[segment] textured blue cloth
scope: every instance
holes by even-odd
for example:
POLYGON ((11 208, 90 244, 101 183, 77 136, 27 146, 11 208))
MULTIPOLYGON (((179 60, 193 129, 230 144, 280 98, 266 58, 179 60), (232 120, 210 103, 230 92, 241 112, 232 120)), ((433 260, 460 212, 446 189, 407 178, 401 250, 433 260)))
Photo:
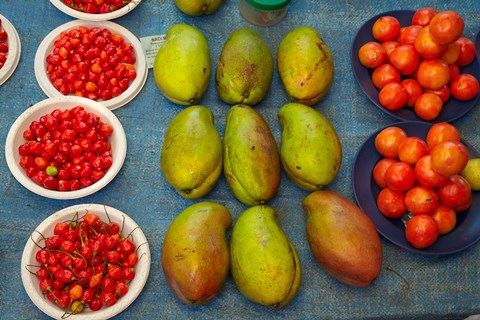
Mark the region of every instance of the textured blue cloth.
MULTIPOLYGON (((147 82, 137 97, 127 105, 114 111, 124 126, 128 143, 127 157, 119 174, 108 186, 95 194, 82 199, 65 201, 47 199, 33 194, 20 185, 9 172, 4 157, 0 157, 0 319, 43 319, 48 317, 33 305, 23 288, 20 275, 22 250, 30 234, 41 221, 54 212, 71 205, 85 203, 100 203, 114 207, 128 214, 139 224, 148 238, 152 255, 151 272, 144 290, 132 305, 115 318, 122 319, 332 319, 453 319, 480 313, 480 243, 459 253, 441 257, 431 257, 408 252, 382 238, 384 249, 384 263, 381 275, 370 287, 361 289, 343 285, 327 275, 313 260, 305 235, 305 219, 300 202, 309 193, 298 188, 283 174, 279 195, 268 204, 279 211, 279 223, 298 250, 303 269, 303 281, 298 295, 286 308, 275 310, 252 303, 242 296, 230 277, 219 296, 209 304, 197 307, 186 306, 179 301, 167 285, 161 268, 160 257, 164 234, 174 217, 193 202, 182 199, 170 186, 162 175, 159 164, 160 152, 167 125, 183 107, 171 103, 160 94, 150 69, 147 82), (396 274, 386 269, 390 266, 401 275, 409 285, 396 274)), ((214 68, 224 42, 230 33, 241 27, 251 28, 259 32, 268 43, 275 58, 278 45, 287 32, 297 26, 308 25, 316 28, 332 51, 335 62, 335 75, 333 87, 327 97, 314 107, 333 123, 342 141, 344 155, 340 172, 328 189, 341 193, 354 200, 351 172, 355 154, 363 142, 376 130, 397 121, 373 105, 363 93, 353 77, 350 61, 350 46, 356 32, 367 19, 389 10, 412 9, 430 5, 438 10, 455 9, 464 17, 466 22, 464 35, 473 40, 480 28, 480 4, 479 0, 447 1, 315 1, 297 0, 291 2, 287 16, 280 24, 267 28, 256 27, 245 21, 239 13, 238 1, 226 0, 218 12, 211 16, 190 17, 179 12, 172 0, 144 0, 134 11, 113 21, 129 29, 138 37, 163 34, 174 23, 189 23, 200 29, 208 39, 214 68)), ((0 12, 14 24, 21 38, 22 53, 19 65, 12 77, 0 87, 0 152, 4 154, 4 143, 9 129, 15 120, 28 106, 46 98, 35 79, 33 62, 37 47, 45 36, 56 27, 74 19, 59 11, 48 1, 20 0, 1 0, 0 12)), ((273 84, 265 100, 255 108, 265 117, 279 143, 280 131, 276 111, 288 101, 275 69, 273 84)), ((480 107, 478 103, 467 115, 454 122, 464 139, 480 151, 480 107)), ((235 219, 246 207, 234 198, 222 176, 214 190, 203 199, 221 203, 229 209, 235 219)), ((212 77, 208 90, 200 103, 212 109, 217 129, 223 135, 228 106, 218 98, 212 77)), ((473 209, 480 215, 480 208, 473 209)))

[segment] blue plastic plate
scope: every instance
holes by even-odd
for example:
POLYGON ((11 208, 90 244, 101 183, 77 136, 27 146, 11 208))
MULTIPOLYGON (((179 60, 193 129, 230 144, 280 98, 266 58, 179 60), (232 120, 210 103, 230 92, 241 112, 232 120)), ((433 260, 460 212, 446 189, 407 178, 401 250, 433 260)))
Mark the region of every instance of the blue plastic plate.
POLYGON ((477 60, 480 56, 480 30, 477 34, 475 41, 476 52, 477 54, 477 60))
MULTIPOLYGON (((424 121, 416 115, 412 108, 405 108, 395 111, 390 111, 382 107, 379 102, 378 97, 379 92, 374 86, 371 80, 371 74, 373 70, 366 68, 360 64, 358 57, 358 51, 364 44, 370 41, 375 41, 371 32, 374 22, 382 16, 388 15, 397 18, 402 26, 406 26, 411 25, 412 18, 415 11, 405 10, 400 11, 391 11, 382 13, 368 20, 360 29, 353 40, 351 48, 351 59, 354 75, 361 88, 370 100, 379 108, 391 116, 400 120, 409 121, 424 121)), ((451 122, 463 116, 474 107, 480 96, 478 94, 477 97, 468 101, 461 101, 457 100, 452 97, 444 106, 439 116, 428 123, 447 122, 451 122)), ((468 73, 473 75, 480 80, 480 66, 478 55, 473 62, 467 66, 459 68, 461 73, 468 73)), ((477 36, 477 51, 479 46, 479 41, 477 36)))
MULTIPOLYGON (((376 185, 373 179, 372 174, 374 166, 381 158, 380 154, 376 151, 374 144, 375 137, 383 128, 375 132, 366 140, 357 153, 353 167, 353 187, 356 200, 359 206, 370 218, 375 225, 380 234, 393 243, 407 250, 428 255, 443 255, 455 253, 465 249, 480 240, 480 191, 472 191, 472 204, 470 208, 463 212, 457 213, 457 225, 450 233, 440 236, 434 244, 424 249, 417 249, 411 246, 407 241, 405 237, 405 228, 401 218, 397 219, 390 219, 384 216, 378 209, 376 203, 377 196, 381 189, 376 185)), ((416 136, 425 140, 428 130, 431 128, 432 124, 426 122, 410 121, 403 121, 388 125, 400 127, 406 132, 408 136, 416 136)), ((479 157, 478 153, 466 142, 462 141, 468 149, 471 157, 479 157)))

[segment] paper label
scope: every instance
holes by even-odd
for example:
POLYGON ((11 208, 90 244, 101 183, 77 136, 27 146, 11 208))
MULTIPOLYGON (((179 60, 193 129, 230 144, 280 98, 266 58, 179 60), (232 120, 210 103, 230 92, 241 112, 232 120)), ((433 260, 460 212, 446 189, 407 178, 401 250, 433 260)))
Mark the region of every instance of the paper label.
POLYGON ((143 49, 145 56, 148 69, 149 68, 153 68, 153 64, 157 53, 159 49, 163 44, 166 40, 166 35, 158 35, 154 36, 144 37, 140 38, 141 45, 143 49))

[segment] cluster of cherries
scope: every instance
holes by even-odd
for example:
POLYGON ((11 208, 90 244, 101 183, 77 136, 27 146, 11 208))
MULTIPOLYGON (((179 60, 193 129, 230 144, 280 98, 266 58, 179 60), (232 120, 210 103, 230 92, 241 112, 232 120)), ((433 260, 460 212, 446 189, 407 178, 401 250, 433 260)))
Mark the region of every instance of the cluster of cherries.
POLYGON ((116 97, 129 88, 131 82, 136 78, 137 74, 134 64, 136 60, 133 44, 126 42, 123 36, 112 32, 106 28, 80 26, 80 27, 63 32, 55 42, 52 52, 46 56, 46 71, 51 82, 56 89, 64 95, 72 95, 85 97, 94 100, 109 100, 116 97))
POLYGON ((7 40, 8 40, 8 35, 4 28, 2 26, 2 22, 0 18, 0 69, 2 69, 7 59, 9 48, 7 40))
POLYGON ((103 222, 97 214, 87 212, 83 217, 79 217, 77 212, 71 221, 55 223, 53 235, 42 239, 45 245, 37 244, 40 248, 36 253, 35 258, 39 265, 38 269, 34 272, 39 281, 39 288, 48 300, 56 304, 68 313, 75 314, 82 312, 86 306, 93 311, 113 305, 128 292, 129 283, 135 276, 135 267, 139 259, 136 252, 137 248, 130 235, 122 238, 120 225, 111 221, 103 222))
POLYGON ((84 12, 90 14, 103 14, 113 12, 129 4, 133 0, 62 0, 63 3, 73 9, 84 12))
POLYGON ((32 121, 29 126, 23 133, 23 137, 27 142, 19 146, 18 151, 21 157, 19 161, 20 166, 26 170, 26 175, 39 185, 51 190, 64 191, 75 191, 89 186, 103 178, 106 172, 111 166, 113 161, 109 139, 113 132, 112 126, 101 121, 99 116, 91 112, 87 112, 82 105, 69 109, 56 109, 51 112, 40 117, 38 121, 32 121))

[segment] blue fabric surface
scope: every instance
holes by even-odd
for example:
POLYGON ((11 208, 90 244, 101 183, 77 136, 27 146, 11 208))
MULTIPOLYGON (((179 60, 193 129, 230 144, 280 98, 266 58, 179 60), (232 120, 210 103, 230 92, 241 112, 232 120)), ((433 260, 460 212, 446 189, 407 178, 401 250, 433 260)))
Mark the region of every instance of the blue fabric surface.
MULTIPOLYGON (((305 219, 300 202, 309 193, 298 188, 283 174, 279 194, 269 204, 279 212, 279 222, 298 251, 303 268, 303 283, 297 296, 286 308, 275 310, 252 303, 242 296, 230 277, 219 296, 209 304, 190 308, 179 301, 167 285, 160 264, 162 241, 166 230, 175 216, 194 202, 182 199, 170 186, 162 175, 159 163, 160 152, 166 128, 170 121, 183 107, 171 103, 160 94, 150 69, 147 82, 137 97, 127 105, 114 111, 124 126, 128 143, 127 157, 119 174, 109 185, 95 194, 81 199, 65 201, 48 199, 35 195, 20 185, 9 172, 3 155, 0 160, 0 319, 44 319, 48 317, 35 307, 23 289, 20 275, 22 250, 30 234, 41 221, 54 212, 71 205, 85 203, 100 203, 114 207, 128 214, 141 226, 149 242, 152 255, 150 276, 144 290, 133 304, 115 319, 323 319, 440 319, 461 318, 480 313, 480 243, 459 253, 441 257, 431 257, 407 252, 383 238, 384 262, 381 276, 369 288, 355 288, 341 284, 324 273, 312 258, 305 235, 305 219), (409 286, 396 274, 386 269, 390 266, 408 282, 409 286)), ((326 98, 314 107, 333 123, 341 139, 344 155, 340 172, 328 189, 341 193, 354 200, 351 171, 356 151, 372 132, 396 121, 373 105, 362 92, 353 75, 350 63, 350 44, 356 32, 370 17, 386 11, 430 6, 440 10, 456 9, 466 20, 464 35, 473 40, 480 28, 480 0, 452 1, 375 1, 295 0, 291 2, 287 16, 280 24, 267 28, 256 27, 245 21, 238 12, 238 1, 226 0, 218 12, 211 16, 189 17, 179 12, 171 0, 144 0, 134 11, 113 21, 131 30, 138 37, 163 34, 174 23, 190 23, 204 32, 209 44, 214 68, 224 42, 230 33, 243 26, 258 31, 268 43, 275 57, 278 44, 290 29, 307 24, 316 28, 333 53, 335 64, 334 84, 326 98)), ((9 129, 15 120, 28 106, 46 98, 35 79, 33 63, 36 50, 43 38, 56 27, 74 19, 59 11, 48 1, 20 0, 1 0, 0 12, 15 25, 21 39, 22 53, 19 65, 10 79, 0 87, 0 152, 4 154, 4 143, 9 129)), ((278 142, 281 134, 276 111, 288 101, 275 69, 273 84, 265 100, 256 107, 269 124, 278 142)), ((478 103, 467 115, 454 122, 464 139, 480 151, 480 107, 478 103)), ((234 198, 222 175, 214 190, 203 199, 221 203, 229 209, 235 219, 246 207, 234 198)), ((209 87, 200 104, 208 106, 214 114, 216 127, 223 136, 228 107, 217 95, 212 77, 209 87)), ((474 210, 480 215, 480 208, 474 210)))

